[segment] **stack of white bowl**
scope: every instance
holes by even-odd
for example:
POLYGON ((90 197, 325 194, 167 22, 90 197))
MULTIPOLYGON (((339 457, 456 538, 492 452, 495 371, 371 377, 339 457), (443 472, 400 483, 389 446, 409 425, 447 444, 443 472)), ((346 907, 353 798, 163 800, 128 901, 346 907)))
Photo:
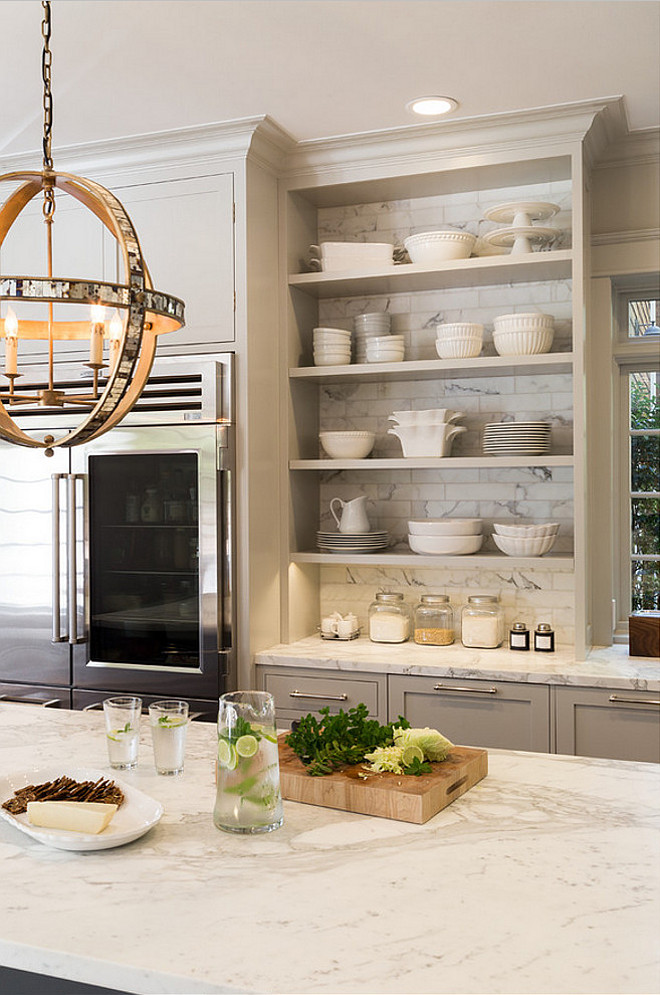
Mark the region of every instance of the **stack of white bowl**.
POLYGON ((436 349, 438 356, 442 359, 460 359, 478 356, 481 351, 483 340, 483 333, 484 329, 482 324, 465 322, 436 324, 436 349))
POLYGON ((355 360, 358 364, 367 362, 366 348, 367 342, 370 338, 388 336, 391 331, 391 316, 384 312, 370 312, 354 316, 353 322, 355 341, 355 360))
POLYGON ((408 522, 409 529, 408 542, 413 552, 429 555, 469 555, 477 552, 481 547, 483 539, 481 519, 447 519, 430 519, 408 522))
POLYGON ((547 314, 531 312, 504 315, 494 318, 493 343, 498 354, 503 356, 528 355, 547 353, 551 348, 554 336, 554 321, 553 316, 547 314))
POLYGON ((319 366, 343 365, 351 363, 351 334, 350 330, 322 327, 313 328, 313 339, 314 365, 319 366))
POLYGON ((404 458, 432 458, 445 457, 450 454, 454 437, 466 431, 465 426, 457 426, 453 423, 463 416, 463 412, 446 409, 427 409, 423 410, 393 412, 388 418, 397 424, 388 430, 388 434, 396 435, 401 443, 404 458))
POLYGON ((391 335, 375 336, 367 339, 366 344, 366 361, 369 363, 394 363, 403 361, 405 354, 404 335, 391 335))
POLYGON ((550 551, 554 545, 559 528, 559 523, 545 523, 533 525, 517 525, 494 523, 493 539, 498 548, 508 556, 541 556, 550 551))

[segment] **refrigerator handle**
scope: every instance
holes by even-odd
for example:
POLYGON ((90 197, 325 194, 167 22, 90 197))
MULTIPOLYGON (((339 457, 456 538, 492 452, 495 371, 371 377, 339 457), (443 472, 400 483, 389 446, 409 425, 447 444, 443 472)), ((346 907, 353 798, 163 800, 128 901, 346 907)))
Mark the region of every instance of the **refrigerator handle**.
POLYGON ((77 474, 67 474, 67 603, 68 625, 68 640, 70 644, 76 644, 78 640, 77 625, 77 566, 76 491, 77 474))
POLYGON ((51 478, 52 482, 52 638, 53 643, 67 641, 68 635, 61 632, 60 617, 61 610, 60 587, 60 571, 61 567, 60 558, 60 481, 68 475, 65 474, 53 474, 51 478))

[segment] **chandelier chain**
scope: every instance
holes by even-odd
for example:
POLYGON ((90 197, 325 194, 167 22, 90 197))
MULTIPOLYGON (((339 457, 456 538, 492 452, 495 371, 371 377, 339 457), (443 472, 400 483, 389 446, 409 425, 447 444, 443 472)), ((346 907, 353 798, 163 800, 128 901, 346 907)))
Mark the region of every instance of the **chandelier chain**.
MULTIPOLYGON (((41 28, 44 43, 42 54, 43 106, 44 115, 43 134, 43 167, 44 173, 53 172, 53 161, 51 151, 51 140, 53 117, 53 99, 51 89, 51 79, 52 53, 50 48, 51 28, 51 5, 49 0, 42 0, 42 6, 44 13, 41 28)), ((49 184, 44 189, 44 197, 43 212, 46 223, 51 222, 55 209, 55 199, 53 186, 49 184)))

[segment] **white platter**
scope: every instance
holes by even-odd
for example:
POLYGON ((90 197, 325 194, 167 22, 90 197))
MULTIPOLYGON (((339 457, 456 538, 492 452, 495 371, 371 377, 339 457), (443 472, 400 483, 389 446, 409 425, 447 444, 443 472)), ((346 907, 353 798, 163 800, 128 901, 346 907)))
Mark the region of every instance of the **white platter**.
POLYGON ((106 771, 60 765, 56 767, 42 768, 34 767, 0 776, 0 806, 12 797, 15 791, 30 784, 38 784, 52 781, 61 776, 66 776, 79 781, 97 781, 101 778, 112 781, 120 787, 125 797, 109 826, 100 834, 90 834, 37 827, 30 824, 26 813, 15 815, 0 807, 0 816, 16 828, 44 845, 59 849, 75 851, 90 851, 118 847, 139 838, 157 824, 163 813, 162 804, 106 771))

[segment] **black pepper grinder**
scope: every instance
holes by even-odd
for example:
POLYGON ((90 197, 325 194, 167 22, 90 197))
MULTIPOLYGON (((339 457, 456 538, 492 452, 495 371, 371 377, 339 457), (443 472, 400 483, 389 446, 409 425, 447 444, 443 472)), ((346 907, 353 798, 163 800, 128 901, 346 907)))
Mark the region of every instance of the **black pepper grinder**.
POLYGON ((534 650, 537 652, 554 652, 555 648, 555 634, 551 627, 548 623, 541 623, 537 625, 534 634, 534 650))
POLYGON ((530 632, 524 622, 515 622, 512 627, 509 633, 509 647, 511 650, 526 651, 530 651, 530 632))

